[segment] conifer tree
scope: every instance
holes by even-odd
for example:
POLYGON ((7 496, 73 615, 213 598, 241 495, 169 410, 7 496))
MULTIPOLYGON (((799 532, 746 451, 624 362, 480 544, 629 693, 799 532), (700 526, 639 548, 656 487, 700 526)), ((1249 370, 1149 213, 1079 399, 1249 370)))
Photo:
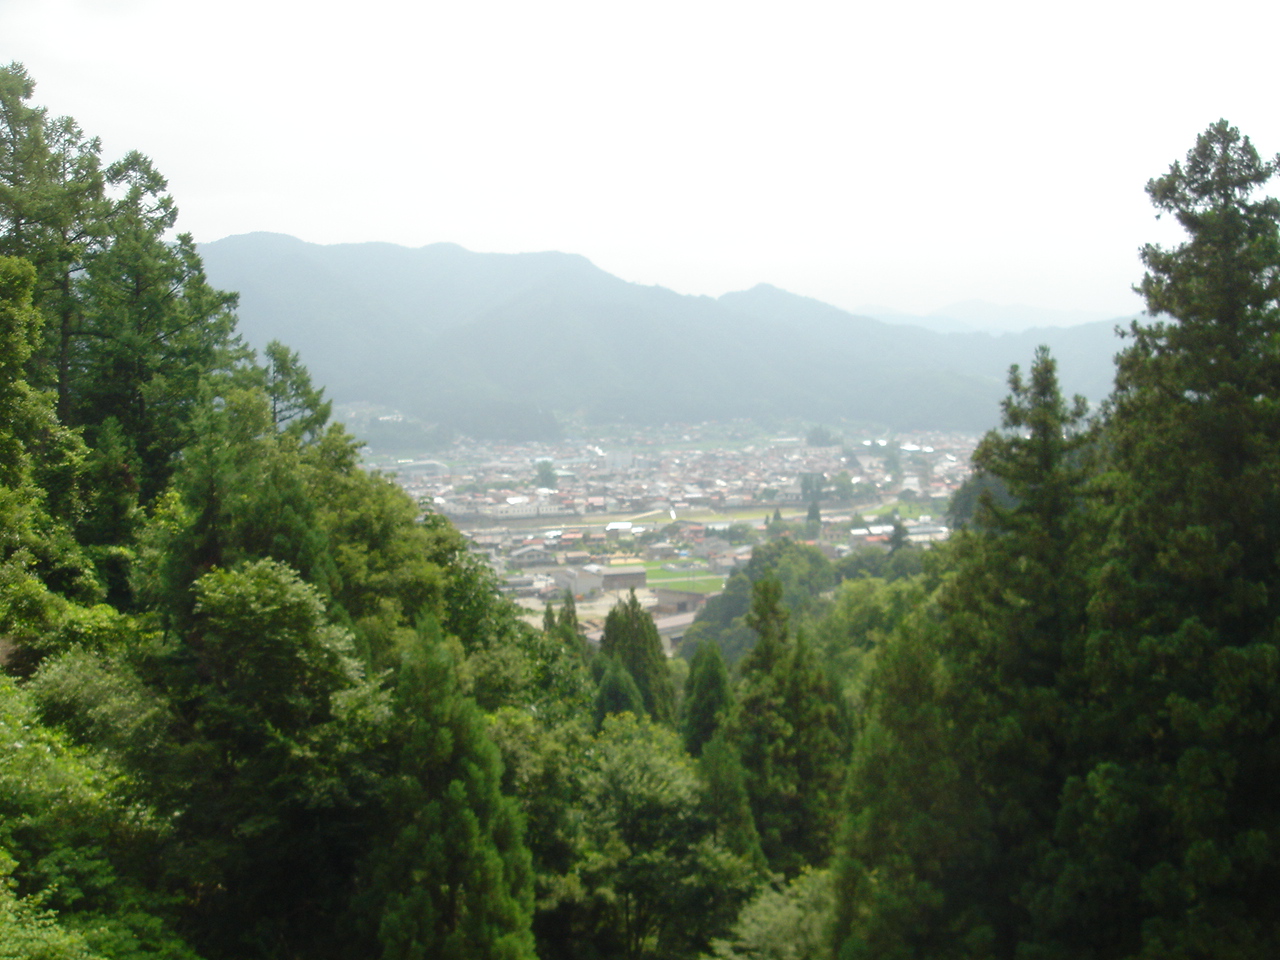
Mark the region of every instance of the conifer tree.
POLYGON ((781 584, 771 576, 756 583, 747 622, 760 638, 743 661, 738 705, 727 730, 727 738, 739 753, 746 772, 752 811, 765 855, 773 869, 792 875, 805 866, 822 865, 830 854, 838 815, 838 796, 847 758, 847 719, 839 691, 816 660, 808 643, 801 637, 790 639, 786 611, 781 604, 781 584))
POLYGON ((98 139, 87 137, 70 117, 51 118, 44 108, 29 105, 36 85, 23 66, 15 63, 0 68, 0 195, 0 254, 23 257, 36 268, 33 302, 44 318, 44 346, 33 353, 29 378, 39 387, 56 389, 58 416, 65 421, 68 415, 74 355, 83 337, 84 298, 76 282, 90 256, 101 248, 108 231, 106 223, 110 210, 98 139))
POLYGON ((728 719, 733 706, 733 696, 727 668, 718 645, 708 639, 698 645, 690 664, 682 705, 681 735, 684 747, 694 757, 700 756, 704 746, 728 719))
POLYGON ((234 306, 238 297, 209 286, 192 236, 183 233, 171 244, 164 237, 176 224, 177 209, 165 191, 168 184, 146 157, 134 151, 106 169, 105 180, 119 192, 108 217, 109 238, 87 257, 79 284, 83 316, 71 365, 65 416, 69 424, 93 428, 110 416, 121 426, 138 460, 141 502, 149 504, 171 476, 176 453, 192 439, 192 420, 202 404, 201 388, 213 371, 229 368, 236 355, 234 306))
POLYGON ((566 589, 564 594, 563 601, 558 617, 557 624, 562 630, 575 636, 581 634, 581 629, 577 614, 576 603, 572 591, 566 589))
POLYGON ((652 616, 642 608, 633 589, 627 600, 616 605, 607 616, 599 650, 604 656, 616 658, 632 677, 641 694, 646 711, 655 722, 670 725, 675 722, 675 703, 674 688, 662 643, 652 616))
POLYGON ((1095 950, 1143 956, 1214 955, 1228 949, 1261 957, 1280 951, 1280 847, 1273 814, 1280 806, 1274 748, 1280 731, 1277 627, 1280 617, 1280 355, 1280 202, 1272 194, 1280 158, 1263 159, 1240 132, 1221 120, 1202 133, 1186 159, 1146 186, 1156 209, 1173 215, 1188 236, 1179 246, 1143 248, 1147 272, 1140 286, 1153 320, 1130 328, 1131 345, 1118 357, 1116 389, 1108 415, 1107 535, 1094 592, 1087 678, 1093 701, 1088 728, 1094 762, 1066 785, 1060 831, 1065 850, 1049 904, 1077 903, 1076 917, 1046 907, 1044 925, 1071 951, 1083 940, 1095 950))
POLYGON ((1083 472, 1084 404, 1079 397, 1069 406, 1059 393, 1054 362, 1041 347, 1026 381, 1014 367, 1001 430, 989 433, 974 452, 974 468, 1001 481, 1015 500, 1003 507, 988 495, 981 498, 976 523, 955 537, 951 575, 934 597, 935 609, 919 613, 883 645, 850 777, 850 815, 838 871, 838 939, 846 956, 942 956, 980 949, 1011 958, 1022 942, 1034 939, 1034 903, 1053 834, 1059 792, 1079 761, 1075 734, 1084 619, 1086 551, 1083 472))
POLYGON ((638 716, 647 715, 642 694, 630 672, 615 657, 604 657, 604 666, 593 707, 593 717, 597 731, 607 716, 625 712, 629 712, 638 716))
POLYGON ((272 422, 276 429, 298 437, 314 441, 328 422, 332 404, 324 399, 324 389, 313 387, 309 372, 301 363, 297 352, 290 350, 278 340, 273 340, 266 347, 264 353, 265 364, 262 369, 265 391, 269 400, 272 422))
POLYGON ((745 771, 735 751, 721 732, 717 732, 704 746, 699 757, 698 770, 705 787, 705 807, 717 825, 717 839, 728 849, 751 864, 758 871, 764 873, 768 866, 761 847, 759 834, 755 826, 745 782, 745 771))
POLYGON ((399 766, 390 797, 390 829, 368 859, 366 892, 359 903, 367 918, 376 926, 384 960, 532 960, 534 953, 530 927, 533 904, 532 873, 523 838, 523 821, 514 801, 500 794, 501 764, 497 749, 485 734, 483 718, 474 702, 459 689, 451 653, 433 622, 425 622, 422 633, 406 646, 397 682, 396 706, 401 725, 399 766))

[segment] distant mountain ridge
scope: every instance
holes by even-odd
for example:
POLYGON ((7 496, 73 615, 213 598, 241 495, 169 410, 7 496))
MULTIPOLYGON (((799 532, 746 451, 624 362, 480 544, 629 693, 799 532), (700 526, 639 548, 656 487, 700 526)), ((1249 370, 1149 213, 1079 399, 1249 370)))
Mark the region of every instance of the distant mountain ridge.
POLYGON ((940 332, 984 332, 992 334, 1016 333, 1035 328, 1076 326, 1101 321, 1114 322, 1112 314, 1096 311, 1058 310, 1017 305, 997 304, 976 300, 970 300, 947 305, 923 315, 909 313, 887 307, 867 305, 859 308, 854 312, 893 324, 909 324, 940 332))
POLYGON ((652 423, 737 418, 799 417, 826 423, 857 421, 900 430, 941 429, 985 430, 996 423, 1010 363, 1029 364, 1036 346, 1046 342, 1059 360, 1063 388, 1099 400, 1110 391, 1113 355, 1119 348, 1112 321, 1010 334, 948 333, 881 322, 764 284, 717 298, 680 295, 664 288, 628 283, 597 268, 584 257, 565 253, 485 254, 442 243, 414 249, 383 243, 316 245, 278 234, 239 235, 199 246, 213 285, 240 292, 240 331, 254 347, 277 338, 299 352, 317 382, 339 403, 367 402, 394 407, 415 418, 479 436, 530 438, 555 434, 557 413, 579 412, 594 420, 652 423))

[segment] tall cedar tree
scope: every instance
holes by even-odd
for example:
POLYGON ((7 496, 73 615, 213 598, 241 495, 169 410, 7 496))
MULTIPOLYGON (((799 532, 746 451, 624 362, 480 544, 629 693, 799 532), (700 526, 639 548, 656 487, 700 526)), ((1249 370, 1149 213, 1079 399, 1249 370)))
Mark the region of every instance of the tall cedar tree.
POLYGON ((711 739, 726 721, 731 713, 734 701, 728 671, 718 645, 711 640, 703 640, 698 646, 691 661, 685 685, 680 729, 684 747, 694 757, 700 756, 704 745, 711 739))
POLYGON ((1174 215, 1188 240, 1172 248, 1144 247, 1145 276, 1140 287, 1154 322, 1131 327, 1132 343, 1120 356, 1108 423, 1107 536, 1090 610, 1094 627, 1089 638, 1090 734, 1095 762, 1067 785, 1059 828, 1065 849, 1051 902, 1076 904, 1073 913, 1049 912, 1050 929, 1067 950, 1147 957, 1207 955, 1273 956, 1280 952, 1280 834, 1280 783, 1274 775, 1280 738, 1280 652, 1277 648, 1280 584, 1280 259, 1280 201, 1270 195, 1280 159, 1263 160, 1240 132, 1221 120, 1203 133, 1185 159, 1146 187, 1157 210, 1174 215))
POLYGON ((642 694, 630 672, 615 657, 603 657, 604 667, 598 686, 593 708, 593 716, 595 727, 598 731, 605 717, 625 712, 629 712, 639 716, 647 715, 642 694))
POLYGON ((935 957, 982 955, 1012 958, 1031 936, 1033 900, 1054 827, 1058 796, 1073 761, 1070 694, 1078 688, 1084 622, 1083 489, 1084 401, 1063 402, 1053 360, 1040 348, 1027 381, 1013 368, 1001 432, 988 433, 974 453, 975 468, 1002 481, 1015 500, 1006 508, 987 495, 979 505, 977 522, 954 538, 952 573, 936 596, 936 614, 924 611, 883 645, 849 781, 850 817, 837 872, 837 939, 842 957, 902 956, 935 957))
POLYGON ((727 738, 738 751, 747 774, 747 787, 762 846, 771 868, 790 875, 805 867, 823 865, 831 853, 844 767, 847 762, 847 718, 839 692, 824 671, 803 636, 791 640, 787 625, 788 614, 782 605, 782 585, 770 575, 755 584, 748 624, 760 637, 743 661, 738 707, 728 727, 727 738))
POLYGON ((44 346, 33 353, 31 379, 38 387, 56 387, 58 416, 65 422, 68 416, 74 351, 83 341, 83 296, 76 283, 91 255, 103 247, 110 210, 98 139, 86 137, 72 118, 51 118, 45 109, 29 105, 36 84, 19 63, 0 68, 0 254, 23 257, 35 265, 37 280, 32 294, 37 308, 44 317, 44 346))
POLYGON ((233 357, 236 295, 215 290, 208 284, 191 235, 182 234, 171 244, 163 236, 176 225, 177 208, 165 191, 168 184, 145 156, 132 152, 107 168, 106 179, 121 195, 112 203, 107 244, 87 258, 83 277, 78 282, 85 300, 81 342, 73 357, 68 414, 70 424, 93 428, 111 417, 121 425, 138 459, 140 496, 146 504, 162 489, 172 472, 177 452, 193 439, 192 420, 201 406, 201 388, 212 371, 229 366, 233 357))
POLYGON ((475 702, 460 690, 452 655, 435 622, 427 619, 421 632, 405 645, 395 696, 401 746, 398 770, 390 791, 389 830, 370 855, 361 911, 376 924, 383 960, 532 960, 533 875, 523 837, 523 821, 515 801, 500 794, 501 761, 496 747, 486 735, 484 719, 475 702))
POLYGON ((642 608, 633 589, 627 600, 617 604, 607 615, 599 651, 605 656, 615 658, 631 676, 639 690, 649 716, 657 723, 673 725, 675 721, 675 703, 674 688, 662 643, 652 616, 642 608))

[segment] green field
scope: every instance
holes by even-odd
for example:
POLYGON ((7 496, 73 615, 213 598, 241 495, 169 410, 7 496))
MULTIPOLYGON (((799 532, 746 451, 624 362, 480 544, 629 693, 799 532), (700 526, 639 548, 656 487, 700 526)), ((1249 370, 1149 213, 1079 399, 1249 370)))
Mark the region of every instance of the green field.
POLYGON ((693 592, 709 593, 722 589, 725 581, 724 575, 708 571, 704 568, 684 571, 672 571, 663 569, 664 564, 670 564, 678 561, 644 561, 648 585, 652 588, 660 587, 693 592))

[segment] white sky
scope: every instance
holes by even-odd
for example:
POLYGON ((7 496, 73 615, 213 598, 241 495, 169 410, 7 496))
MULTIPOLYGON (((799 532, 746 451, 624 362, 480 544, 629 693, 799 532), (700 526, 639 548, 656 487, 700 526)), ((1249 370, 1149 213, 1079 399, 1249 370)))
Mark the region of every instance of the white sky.
POLYGON ((771 2, 496 0, 336 3, 325 0, 0 0, 0 61, 23 61, 38 84, 35 102, 76 118, 112 158, 138 148, 167 176, 181 212, 179 226, 203 242, 260 229, 322 243, 380 240, 414 246, 448 240, 478 251, 560 250, 578 253, 625 279, 709 296, 766 282, 848 308, 870 303, 921 313, 967 299, 1114 315, 1137 310, 1138 246, 1177 235, 1156 221, 1142 189, 1220 116, 1239 126, 1265 154, 1280 150, 1275 70, 1280 4, 1255 0, 1124 2, 771 2))

